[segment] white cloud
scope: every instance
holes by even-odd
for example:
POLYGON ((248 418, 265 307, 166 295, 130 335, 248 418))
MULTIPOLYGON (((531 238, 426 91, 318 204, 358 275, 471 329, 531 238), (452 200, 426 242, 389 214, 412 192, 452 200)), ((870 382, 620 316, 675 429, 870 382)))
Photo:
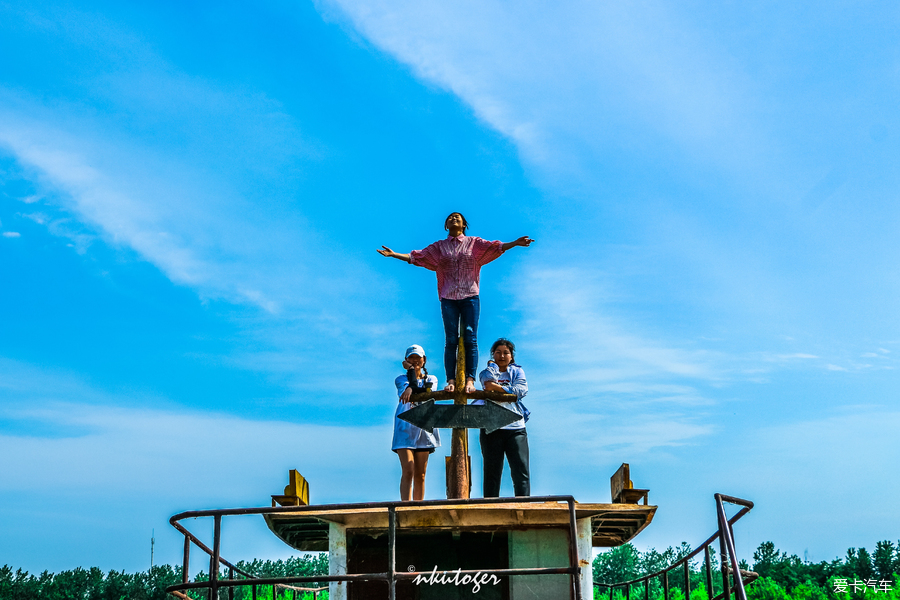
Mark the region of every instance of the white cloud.
POLYGON ((3 237, 12 238, 17 238, 21 236, 20 232, 6 231, 2 233, 3 237))
MULTIPOLYGON (((56 191, 64 207, 76 215, 79 221, 98 231, 113 244, 126 246, 157 266, 175 282, 195 287, 203 294, 263 304, 264 298, 245 292, 249 268, 242 272, 240 263, 234 264, 232 244, 240 251, 249 226, 242 226, 243 233, 236 235, 230 231, 237 228, 215 211, 207 214, 205 210, 216 208, 224 213, 230 207, 221 200, 201 191, 201 186, 181 187, 174 180, 188 177, 184 170, 172 163, 155 165, 149 169, 147 163, 160 160, 138 148, 128 149, 124 141, 114 148, 103 141, 77 138, 65 129, 51 126, 52 120, 34 121, 23 113, 0 112, 0 142, 47 188, 56 191), (171 229, 174 235, 160 236, 160 229, 171 229), (160 175, 152 177, 148 171, 156 170, 160 175)), ((51 220, 39 213, 36 222, 52 222, 56 227, 54 234, 71 237, 65 214, 51 220)), ((84 227, 78 227, 81 231, 77 235, 85 235, 84 227)))
POLYGON ((847 75, 866 80, 864 95, 849 93, 840 76, 817 71, 808 47, 839 62, 843 56, 805 26, 813 19, 817 30, 838 33, 849 23, 870 24, 866 8, 846 12, 846 20, 833 11, 785 11, 775 2, 762 11, 687 9, 665 2, 533 2, 402 0, 318 0, 319 11, 410 69, 418 79, 455 94, 482 122, 511 139, 521 153, 528 177, 547 193, 545 218, 558 224, 557 232, 588 248, 596 242, 550 211, 577 215, 603 231, 595 238, 635 245, 643 255, 625 268, 621 280, 658 269, 656 282, 647 277, 640 282, 646 290, 663 289, 671 300, 689 298, 708 320, 719 319, 724 331, 743 326, 748 336, 790 332, 796 338, 854 328, 855 340, 873 333, 872 321, 890 318, 895 279, 889 258, 894 250, 884 214, 896 215, 895 181, 873 176, 885 172, 888 158, 868 140, 846 140, 851 132, 868 130, 872 119, 896 121, 889 99, 874 82, 894 76, 894 59, 880 37, 861 37, 854 51, 874 58, 861 72, 848 65, 847 75), (838 194, 823 207, 797 209, 805 193, 835 167, 848 173, 838 194), (850 304, 855 318, 842 318, 850 304), (878 231, 861 239, 859 231, 878 231))
POLYGON ((318 7, 330 19, 346 19, 373 44, 410 66, 417 76, 453 92, 471 107, 480 118, 516 142, 528 162, 551 166, 557 173, 578 170, 584 176, 592 167, 589 160, 579 155, 579 148, 603 155, 613 150, 635 152, 647 144, 646 130, 655 130, 691 152, 735 170, 744 169, 752 162, 767 162, 760 150, 762 127, 753 125, 753 89, 724 47, 718 47, 665 2, 605 3, 578 1, 552 4, 528 2, 509 5, 499 2, 462 2, 450 4, 432 1, 386 0, 365 3, 354 0, 322 0, 318 7), (623 131, 619 118, 629 119, 634 125, 623 131))
MULTIPOLYGON (((528 425, 552 456, 579 456, 588 464, 612 464, 623 456, 648 457, 650 453, 694 443, 717 430, 709 421, 709 411, 718 401, 702 388, 728 380, 732 376, 725 356, 700 349, 685 349, 649 337, 610 307, 611 295, 595 272, 579 268, 549 268, 529 267, 515 274, 515 282, 527 281, 529 285, 508 285, 503 287, 515 295, 511 307, 526 316, 515 341, 518 345, 517 359, 528 373, 535 417, 528 425), (584 435, 602 431, 603 435, 584 435)), ((555 481, 565 476, 547 473, 555 481)))
POLYGON ((816 560, 830 560, 845 553, 848 547, 871 547, 900 526, 900 516, 890 511, 883 518, 873 519, 864 511, 859 511, 858 481, 875 483, 885 498, 897 494, 897 479, 891 476, 900 457, 895 435, 900 427, 900 412, 886 407, 859 406, 843 408, 800 420, 755 426, 724 421, 720 430, 703 446, 680 454, 680 461, 666 461, 659 451, 641 461, 633 460, 632 472, 641 469, 635 486, 651 488, 650 499, 661 506, 652 526, 636 540, 644 546, 664 547, 683 540, 696 545, 700 534, 714 531, 715 518, 711 496, 716 491, 752 500, 756 506, 735 528, 739 554, 749 558, 760 543, 770 539, 782 550, 802 555, 805 548, 816 553, 816 560))
POLYGON ((777 545, 788 546, 798 553, 803 547, 803 538, 814 538, 823 530, 828 532, 829 541, 821 545, 834 547, 835 554, 850 546, 870 546, 885 537, 885 531, 895 531, 900 524, 897 514, 874 521, 858 511, 858 489, 853 486, 853 481, 870 481, 882 486, 882 492, 887 498, 896 493, 896 483, 885 476, 894 470, 900 455, 896 442, 896 433, 900 427, 900 413, 873 407, 847 407, 839 414, 793 423, 785 423, 746 432, 733 443, 725 442, 722 453, 749 458, 735 464, 735 468, 721 475, 722 484, 747 489, 747 482, 767 482, 753 485, 754 499, 767 514, 766 522, 751 525, 755 540, 772 539, 777 545), (816 502, 808 503, 800 510, 791 509, 792 498, 817 498, 816 502))
MULTIPOLYGON (((283 463, 293 462, 314 481, 323 483, 330 468, 338 471, 361 467, 367 473, 374 465, 364 466, 368 459, 383 466, 391 456, 387 453, 372 454, 368 449, 390 443, 384 427, 335 427, 272 421, 252 421, 230 416, 183 411, 122 408, 102 405, 72 404, 51 402, 38 409, 5 406, 2 415, 7 424, 0 438, 0 452, 15 459, 3 462, 2 487, 6 492, 34 493, 46 488, 45 474, 52 472, 54 482, 73 492, 102 494, 125 489, 128 494, 156 493, 167 496, 173 493, 187 497, 200 493, 215 496, 217 487, 222 502, 234 502, 239 493, 220 484, 230 477, 240 481, 243 493, 256 485, 261 502, 269 492, 265 482, 275 474, 280 477, 283 463), (304 440, 302 457, 292 453, 277 457, 272 455, 273 441, 285 448, 293 447, 297 440, 304 440), (17 422, 39 424, 23 433, 17 432, 17 422), (40 430, 53 432, 61 427, 64 433, 47 436, 39 434, 40 430), (340 452, 335 452, 334 440, 342 440, 340 452)), ((341 494, 331 490, 332 497, 340 498, 341 494)))
POLYGON ((602 299, 608 295, 594 272, 578 268, 530 268, 516 277, 520 281, 529 281, 528 285, 515 288, 515 308, 528 316, 522 326, 524 335, 536 345, 541 363, 547 365, 548 375, 554 383, 561 378, 576 380, 587 386, 627 381, 633 386, 640 379, 643 390, 647 391, 647 378, 682 378, 706 381, 720 380, 726 375, 718 364, 722 357, 710 351, 681 349, 641 336, 627 321, 613 311, 602 299))
MULTIPOLYGON (((184 510, 269 505, 270 495, 279 493, 287 481, 286 470, 296 468, 308 478, 313 503, 365 501, 396 498, 400 467, 390 448, 391 426, 353 423, 346 426, 325 426, 289 421, 296 411, 285 411, 285 420, 254 420, 213 412, 204 413, 178 407, 163 398, 136 398, 96 389, 77 376, 0 358, 0 486, 5 502, 0 515, 0 555, 15 558, 15 566, 34 570, 98 566, 133 571, 143 568, 151 527, 156 529, 158 563, 178 562, 181 540, 165 522, 170 515, 184 510), (56 498, 47 509, 48 493, 56 498), (53 535, 46 535, 43 527, 53 528, 53 535), (39 510, 41 525, 34 525, 39 510)), ((272 537, 258 516, 227 520, 225 554, 230 560, 284 557, 294 552, 272 537)), ((440 470, 435 469, 428 480, 432 491, 441 489, 440 470)), ((204 537, 207 523, 190 521, 187 528, 204 537)))
MULTIPOLYGON (((38 221, 57 224, 56 234, 66 237, 96 235, 115 246, 129 248, 158 268, 174 282, 194 288, 201 296, 251 304, 273 313, 302 298, 314 272, 306 267, 305 249, 322 241, 297 210, 287 210, 275 217, 280 205, 295 205, 296 189, 281 196, 271 185, 262 205, 242 180, 283 177, 299 157, 315 161, 294 120, 283 112, 281 105, 258 90, 223 86, 185 72, 162 58, 142 37, 94 13, 50 8, 40 18, 26 11, 11 9, 7 15, 25 29, 52 30, 61 52, 90 50, 94 60, 110 67, 91 71, 83 77, 81 102, 50 99, 0 87, 0 150, 12 155, 38 191, 20 199, 27 204, 43 203, 42 213, 57 212, 38 221), (152 123, 152 133, 130 127, 126 115, 142 123, 152 123), (81 227, 63 225, 74 216, 81 227), (92 111, 91 102, 98 102, 107 108, 92 111)), ((82 237, 72 242, 82 252, 91 241, 82 237)))
POLYGON ((587 464, 606 464, 615 461, 614 457, 624 455, 649 459, 651 452, 698 442, 698 438, 712 434, 717 428, 706 421, 706 413, 691 414, 666 407, 642 407, 626 402, 627 408, 619 405, 620 398, 608 393, 584 398, 557 400, 541 396, 531 404, 535 418, 528 422, 529 434, 543 439, 541 452, 549 456, 581 456, 587 464), (587 435, 589 432, 602 432, 602 435, 587 435))
POLYGON ((5 400, 0 407, 0 453, 13 459, 0 463, 0 489, 32 494, 46 488, 46 473, 55 472, 54 481, 75 492, 100 494, 116 491, 129 494, 156 494, 160 496, 220 498, 219 502, 235 502, 241 493, 258 484, 262 500, 267 492, 263 482, 273 471, 280 477, 289 463, 323 485, 317 490, 320 498, 351 499, 364 492, 354 487, 325 487, 332 471, 369 473, 375 464, 388 469, 396 460, 389 451, 391 429, 380 424, 352 423, 346 426, 326 426, 290 420, 295 411, 286 411, 284 420, 253 420, 223 413, 202 412, 181 407, 162 397, 105 391, 84 382, 80 375, 0 358, 0 392, 5 400), (231 477, 242 482, 239 491, 220 484, 231 477), (374 447, 384 447, 386 452, 372 453, 374 447), (273 453, 273 446, 285 451, 273 453))
MULTIPOLYGON (((344 240, 331 239, 304 217, 304 205, 321 199, 302 197, 302 190, 282 188, 266 179, 267 198, 247 197, 247 180, 231 171, 230 160, 252 170, 241 155, 222 159, 220 145, 244 144, 255 157, 272 157, 267 169, 293 156, 304 142, 295 138, 283 149, 281 137, 297 133, 289 118, 278 114, 272 128, 280 131, 274 141, 267 137, 269 129, 252 121, 266 119, 273 106, 267 98, 241 91, 218 90, 192 80, 193 108, 200 112, 204 101, 210 102, 209 115, 156 115, 181 126, 187 122, 202 135, 205 126, 209 147, 195 151, 187 161, 184 147, 160 147, 92 114, 61 102, 52 106, 0 89, 0 151, 10 154, 39 193, 29 198, 22 215, 68 241, 76 252, 85 255, 96 242, 117 249, 126 260, 143 259, 156 267, 173 283, 191 288, 203 300, 224 300, 235 305, 225 315, 234 319, 246 344, 239 344, 229 359, 236 367, 271 372, 299 380, 286 382, 287 388, 302 387, 311 360, 321 359, 320 344, 328 339, 356 339, 348 358, 384 353, 385 335, 420 330, 421 323, 396 313, 393 302, 383 307, 369 297, 360 303, 361 290, 374 290, 390 299, 396 289, 379 280, 356 250, 348 252, 344 240)), ((202 143, 192 137, 186 145, 202 143)))

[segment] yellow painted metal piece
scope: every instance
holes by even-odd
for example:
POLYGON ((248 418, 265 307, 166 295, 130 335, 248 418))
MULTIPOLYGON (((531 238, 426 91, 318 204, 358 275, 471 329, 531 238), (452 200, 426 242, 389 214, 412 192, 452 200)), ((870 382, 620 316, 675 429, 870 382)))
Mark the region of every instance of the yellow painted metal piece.
POLYGON ((293 469, 289 471, 289 484, 285 487, 284 494, 296 496, 300 499, 302 505, 309 505, 309 490, 308 483, 302 475, 297 470, 293 469))
POLYGON ((623 463, 610 479, 611 491, 611 498, 613 503, 624 503, 635 504, 642 499, 644 505, 648 505, 648 496, 649 490, 645 489, 635 489, 633 483, 630 478, 630 467, 628 463, 623 463))
MULTIPOLYGON (((469 498, 471 493, 470 458, 468 454, 468 430, 464 428, 457 428, 452 431, 451 454, 447 462, 447 499, 460 499, 469 498)), ((459 331, 457 354, 456 387, 454 394, 454 404, 467 404, 467 398, 465 394, 465 386, 466 382, 465 369, 464 331, 459 331)))
POLYGON ((289 483, 284 489, 284 495, 272 495, 272 506, 279 504, 283 506, 294 506, 309 505, 309 489, 308 482, 297 470, 293 469, 289 471, 289 483))
POLYGON ((457 389, 464 388, 466 379, 465 370, 466 366, 465 361, 464 336, 464 332, 460 330, 459 335, 457 353, 457 364, 456 375, 457 389))

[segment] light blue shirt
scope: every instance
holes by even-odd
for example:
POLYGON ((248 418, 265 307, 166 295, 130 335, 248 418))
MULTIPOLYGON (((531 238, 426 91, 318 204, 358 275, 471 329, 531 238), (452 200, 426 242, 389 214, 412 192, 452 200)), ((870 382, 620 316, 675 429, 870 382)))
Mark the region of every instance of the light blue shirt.
MULTIPOLYGON (((439 433, 437 429, 430 433, 399 418, 400 414, 412 408, 415 404, 407 402, 399 402, 395 414, 395 421, 392 444, 392 450, 407 449, 431 450, 441 446, 439 433)), ((409 386, 407 375, 403 374, 395 379, 395 383, 399 397, 409 386)), ((432 390, 438 390, 438 379, 433 375, 428 375, 426 379, 419 379, 420 386, 429 381, 432 385, 432 390)))
MULTIPOLYGON (((531 412, 526 408, 521 399, 528 393, 527 381, 522 367, 514 363, 509 364, 506 372, 501 372, 498 366, 493 362, 489 362, 487 368, 480 372, 479 379, 484 387, 485 383, 490 381, 499 384, 506 392, 517 395, 517 402, 501 402, 491 401, 520 415, 520 419, 502 428, 509 430, 524 429, 531 412)), ((484 404, 484 400, 474 400, 472 404, 484 404)))

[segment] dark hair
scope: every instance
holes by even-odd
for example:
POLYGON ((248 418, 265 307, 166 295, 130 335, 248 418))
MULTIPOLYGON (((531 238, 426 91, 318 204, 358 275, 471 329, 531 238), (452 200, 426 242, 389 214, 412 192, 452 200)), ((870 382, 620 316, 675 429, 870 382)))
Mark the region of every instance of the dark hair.
POLYGON ((447 223, 450 217, 454 215, 458 215, 462 218, 463 224, 463 232, 465 232, 469 225, 466 219, 463 214, 457 211, 454 211, 447 216, 445 220, 445 230, 449 231, 449 227, 447 223))
POLYGON ((515 357, 515 344, 508 339, 504 338, 500 338, 494 342, 491 347, 491 356, 494 352, 499 346, 505 346, 509 349, 514 361, 515 357))

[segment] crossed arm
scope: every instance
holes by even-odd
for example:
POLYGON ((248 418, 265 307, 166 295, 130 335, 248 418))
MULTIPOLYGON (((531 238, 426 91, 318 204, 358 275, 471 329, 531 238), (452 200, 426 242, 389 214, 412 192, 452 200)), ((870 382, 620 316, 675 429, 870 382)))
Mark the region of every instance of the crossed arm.
POLYGON ((483 389, 486 391, 493 391, 498 392, 509 393, 502 386, 497 383, 493 381, 488 381, 483 384, 483 389))
POLYGON ((508 385, 505 387, 499 384, 495 378, 495 372, 491 372, 490 368, 483 370, 479 375, 484 391, 491 391, 515 394, 520 399, 526 395, 528 390, 527 382, 524 371, 520 366, 510 370, 511 379, 508 385))
MULTIPOLYGON (((501 247, 504 252, 514 247, 518 246, 527 247, 531 245, 534 241, 533 239, 527 236, 522 236, 514 241, 505 243, 503 243, 501 247)), ((386 246, 382 246, 382 249, 377 249, 376 251, 383 256, 398 259, 406 262, 410 262, 410 255, 395 252, 386 246)))

